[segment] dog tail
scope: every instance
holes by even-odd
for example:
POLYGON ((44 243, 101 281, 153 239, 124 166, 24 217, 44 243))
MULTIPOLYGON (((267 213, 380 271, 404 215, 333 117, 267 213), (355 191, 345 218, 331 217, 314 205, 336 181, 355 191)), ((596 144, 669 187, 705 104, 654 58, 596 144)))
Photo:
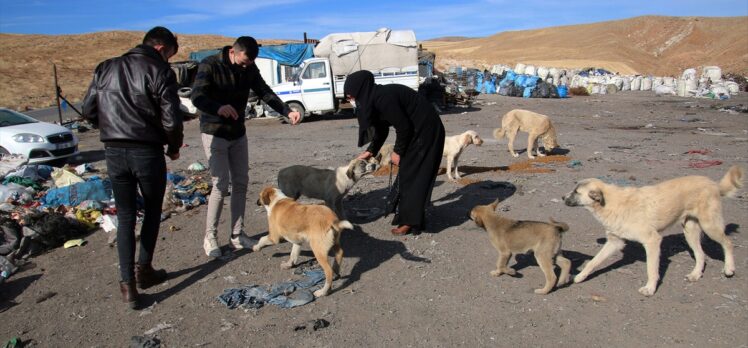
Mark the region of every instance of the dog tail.
POLYGON ((354 227, 349 221, 345 220, 338 220, 332 224, 331 228, 337 232, 341 232, 345 229, 354 229, 354 227))
POLYGON ((568 231, 569 227, 566 223, 562 222, 555 221, 553 218, 550 218, 550 223, 557 228, 560 233, 568 231))
POLYGON ((731 167, 719 183, 719 188, 721 196, 732 197, 738 189, 742 188, 743 184, 743 169, 737 165, 731 167))
POLYGON ((493 136, 498 140, 502 139, 505 135, 505 130, 502 128, 497 128, 493 130, 493 136))

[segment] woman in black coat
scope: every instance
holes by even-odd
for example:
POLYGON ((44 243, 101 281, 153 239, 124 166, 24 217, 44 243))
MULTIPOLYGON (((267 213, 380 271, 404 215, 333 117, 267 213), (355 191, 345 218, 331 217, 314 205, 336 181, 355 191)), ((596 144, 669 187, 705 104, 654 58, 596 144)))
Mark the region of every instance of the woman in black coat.
POLYGON ((392 163, 399 166, 399 205, 392 224, 399 226, 390 231, 396 235, 404 235, 412 232, 416 233, 425 227, 425 209, 428 205, 441 160, 445 135, 444 127, 437 112, 430 103, 411 88, 399 84, 375 85, 372 72, 362 70, 349 75, 344 86, 345 95, 354 105, 359 124, 359 132, 358 147, 371 143, 365 152, 358 156, 362 159, 368 159, 378 152, 387 138, 390 126, 394 127, 396 134, 394 150, 391 155, 392 163))

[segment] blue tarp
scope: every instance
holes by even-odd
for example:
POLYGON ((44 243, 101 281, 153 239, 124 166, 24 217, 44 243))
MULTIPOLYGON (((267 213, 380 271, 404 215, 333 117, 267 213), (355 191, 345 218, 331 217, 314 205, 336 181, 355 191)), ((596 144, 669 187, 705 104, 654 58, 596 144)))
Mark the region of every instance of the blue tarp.
MULTIPOLYGON (((289 44, 265 46, 260 46, 258 57, 263 58, 277 60, 279 64, 291 66, 299 66, 305 59, 312 58, 314 45, 313 44, 297 43, 289 43, 289 44)), ((221 49, 212 49, 210 50, 203 50, 190 53, 189 58, 190 60, 201 61, 207 57, 219 53, 221 49)))
POLYGON ((53 188, 47 191, 42 200, 43 206, 56 207, 61 205, 68 206, 77 206, 82 202, 87 200, 100 201, 109 201, 112 197, 112 193, 111 182, 107 179, 101 180, 99 177, 93 176, 86 181, 59 188, 53 188))

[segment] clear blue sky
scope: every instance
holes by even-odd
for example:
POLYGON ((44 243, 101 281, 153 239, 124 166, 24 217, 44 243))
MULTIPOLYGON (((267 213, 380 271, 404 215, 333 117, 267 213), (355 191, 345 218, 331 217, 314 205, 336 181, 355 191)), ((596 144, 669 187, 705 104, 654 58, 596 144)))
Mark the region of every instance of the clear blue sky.
POLYGON ((427 39, 445 36, 485 36, 505 31, 604 21, 646 15, 691 16, 748 16, 748 0, 604 0, 558 1, 544 0, 416 1, 394 0, 303 1, 295 0, 152 0, 131 1, 123 0, 0 0, 0 32, 31 34, 73 34, 112 30, 133 30, 144 31, 156 25, 162 25, 179 34, 216 34, 232 37, 248 35, 263 39, 300 39, 305 31, 314 39, 335 32, 372 31, 381 27, 415 30, 418 39, 427 39))

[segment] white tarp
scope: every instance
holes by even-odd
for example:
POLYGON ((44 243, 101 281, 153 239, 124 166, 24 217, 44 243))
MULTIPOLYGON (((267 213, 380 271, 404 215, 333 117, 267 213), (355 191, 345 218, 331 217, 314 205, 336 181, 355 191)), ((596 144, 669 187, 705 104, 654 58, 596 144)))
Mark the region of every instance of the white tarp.
POLYGON ((411 69, 418 64, 418 47, 415 34, 412 30, 395 31, 387 29, 381 29, 375 32, 338 33, 330 34, 322 38, 314 50, 314 56, 328 58, 334 75, 346 75, 357 70, 367 70, 378 72, 385 69, 390 70, 394 68, 402 69, 407 67, 411 69))

